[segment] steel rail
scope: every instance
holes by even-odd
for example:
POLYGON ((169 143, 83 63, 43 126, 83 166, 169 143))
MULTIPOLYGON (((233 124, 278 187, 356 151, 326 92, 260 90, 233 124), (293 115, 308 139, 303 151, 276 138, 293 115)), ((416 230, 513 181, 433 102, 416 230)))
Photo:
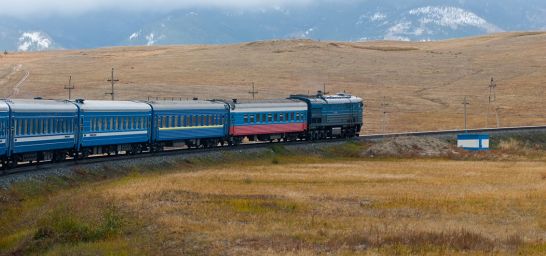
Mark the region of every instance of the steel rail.
MULTIPOLYGON (((34 171, 41 171, 51 169, 67 168, 86 165, 104 163, 116 160, 128 160, 179 155, 186 154, 184 155, 199 154, 209 152, 215 152, 227 150, 242 150, 256 148, 262 148, 269 147, 276 144, 286 145, 290 145, 324 143, 330 143, 351 140, 350 139, 331 139, 314 141, 310 140, 305 140, 282 142, 257 142, 241 144, 236 146, 221 146, 209 148, 191 148, 175 149, 158 152, 145 152, 140 154, 132 155, 123 154, 119 155, 115 155, 93 156, 89 158, 75 160, 71 158, 61 162, 45 162, 29 164, 24 164, 9 170, 5 170, 0 173, 0 177, 34 171)), ((520 126, 518 127, 488 128, 479 129, 457 130, 424 131, 418 132, 408 132, 379 134, 361 135, 352 139, 358 140, 378 140, 395 137, 406 136, 441 136, 454 135, 464 133, 496 133, 494 134, 509 132, 536 131, 546 132, 546 126, 520 126)))

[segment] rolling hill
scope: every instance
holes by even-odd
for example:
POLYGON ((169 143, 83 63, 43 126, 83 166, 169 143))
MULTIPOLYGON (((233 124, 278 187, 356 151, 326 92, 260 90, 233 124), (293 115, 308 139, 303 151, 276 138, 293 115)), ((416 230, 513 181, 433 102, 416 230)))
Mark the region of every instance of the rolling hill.
POLYGON ((11 53, 0 56, 0 92, 3 97, 30 98, 39 96, 47 98, 66 98, 67 93, 63 88, 71 74, 76 87, 74 97, 90 99, 106 99, 109 86, 106 81, 113 66, 120 81, 117 87, 118 99, 177 98, 249 98, 250 84, 255 83, 259 98, 285 97, 292 93, 312 93, 326 85, 327 91, 334 92, 346 91, 365 98, 366 105, 364 133, 463 128, 463 100, 466 95, 469 100, 469 128, 496 126, 494 110, 498 109, 500 126, 545 124, 546 120, 545 86, 546 82, 546 33, 503 33, 486 36, 431 42, 411 42, 377 41, 352 43, 327 41, 297 40, 265 41, 227 45, 186 45, 119 47, 98 49, 25 53, 11 53), (496 101, 488 105, 490 77, 496 80, 496 101))

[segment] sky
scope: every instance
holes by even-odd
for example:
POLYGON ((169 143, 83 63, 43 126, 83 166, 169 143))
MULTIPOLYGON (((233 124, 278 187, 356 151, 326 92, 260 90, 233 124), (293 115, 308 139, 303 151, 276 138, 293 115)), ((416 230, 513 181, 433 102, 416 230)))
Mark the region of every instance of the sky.
POLYGON ((117 9, 131 11, 169 11, 182 8, 193 7, 210 7, 233 8, 267 8, 309 4, 321 0, 0 0, 0 15, 5 16, 19 17, 39 15, 71 15, 106 9, 117 9))

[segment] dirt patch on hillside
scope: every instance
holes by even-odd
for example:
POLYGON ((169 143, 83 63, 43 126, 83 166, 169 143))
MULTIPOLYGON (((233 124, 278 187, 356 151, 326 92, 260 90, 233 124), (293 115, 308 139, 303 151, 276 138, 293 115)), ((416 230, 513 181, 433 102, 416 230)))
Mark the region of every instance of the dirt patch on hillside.
POLYGON ((362 153, 363 156, 446 156, 455 152, 454 147, 445 141, 436 138, 424 137, 397 137, 395 138, 387 139, 372 146, 362 153))

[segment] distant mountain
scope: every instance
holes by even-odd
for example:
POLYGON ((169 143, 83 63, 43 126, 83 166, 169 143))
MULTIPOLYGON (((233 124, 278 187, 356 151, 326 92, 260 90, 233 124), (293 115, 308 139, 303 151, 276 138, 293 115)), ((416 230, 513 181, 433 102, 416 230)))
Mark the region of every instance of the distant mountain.
POLYGON ((508 0, 455 1, 441 0, 430 0, 342 1, 320 0, 308 5, 285 8, 280 7, 248 10, 217 8, 200 8, 182 9, 166 13, 148 12, 91 12, 76 16, 65 17, 17 19, 0 17, 0 48, 12 51, 34 51, 65 48, 69 49, 127 45, 191 44, 221 44, 272 39, 305 38, 320 40, 351 41, 370 40, 410 40, 415 41, 447 39, 506 31, 523 31, 546 30, 546 2, 541 0, 514 1, 508 0))

